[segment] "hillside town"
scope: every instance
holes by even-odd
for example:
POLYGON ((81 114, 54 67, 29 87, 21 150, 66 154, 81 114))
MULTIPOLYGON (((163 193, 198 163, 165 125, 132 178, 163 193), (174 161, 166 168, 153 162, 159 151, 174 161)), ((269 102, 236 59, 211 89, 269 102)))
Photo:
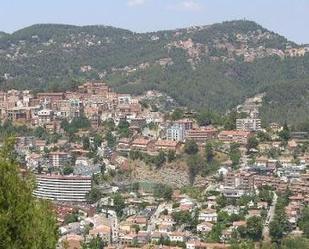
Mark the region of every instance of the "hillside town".
POLYGON ((279 239, 288 234, 309 236, 309 170, 309 141, 307 132, 291 130, 287 124, 282 125, 273 123, 265 127, 259 116, 259 107, 263 96, 256 96, 237 107, 234 118, 230 118, 225 124, 219 124, 185 108, 172 107, 169 111, 162 102, 174 102, 169 97, 155 91, 149 91, 140 96, 116 93, 103 82, 86 82, 73 91, 34 93, 30 91, 11 90, 0 93, 0 113, 3 133, 14 131, 16 135, 15 151, 22 175, 34 174, 36 181, 34 196, 51 201, 58 220, 60 237, 57 248, 78 249, 88 243, 101 243, 103 247, 114 248, 138 247, 143 248, 180 248, 195 249, 230 248, 233 243, 268 241, 279 239))

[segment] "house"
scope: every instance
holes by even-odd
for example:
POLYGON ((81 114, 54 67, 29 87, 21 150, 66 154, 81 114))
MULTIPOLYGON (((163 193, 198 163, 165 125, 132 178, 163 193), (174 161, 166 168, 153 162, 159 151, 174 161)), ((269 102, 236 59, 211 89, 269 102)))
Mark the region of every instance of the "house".
POLYGON ((247 214, 246 218, 250 218, 251 217, 256 216, 260 217, 261 215, 261 210, 257 209, 250 209, 252 210, 248 210, 248 216, 247 214))
POLYGON ((38 92, 37 97, 40 101, 45 102, 54 103, 60 100, 63 100, 64 98, 64 93, 62 92, 47 92, 43 93, 39 93, 38 92))
POLYGON ((134 140, 133 140, 131 144, 131 149, 133 150, 137 150, 146 151, 151 149, 152 147, 153 149, 154 142, 153 140, 142 138, 138 138, 134 140))
POLYGON ((232 225, 233 228, 236 229, 241 226, 242 226, 246 227, 247 225, 246 221, 242 220, 243 221, 234 221, 232 225))
POLYGON ((185 233, 181 232, 180 232, 174 231, 176 232, 172 232, 168 234, 168 236, 171 242, 184 242, 185 240, 185 233))
POLYGON ((218 132, 219 131, 211 126, 208 127, 202 127, 194 129, 188 130, 186 133, 186 139, 190 140, 194 140, 196 143, 200 144, 204 144, 207 140, 212 139, 213 139, 217 136, 218 132))
POLYGON ((148 243, 150 239, 150 235, 149 232, 145 231, 139 231, 136 237, 136 240, 139 245, 144 245, 148 243))
POLYGON ((221 210, 226 212, 230 215, 235 214, 239 214, 239 208, 240 210, 239 206, 237 206, 229 205, 225 207, 221 210))
POLYGON ((196 240, 189 240, 186 244, 186 249, 226 249, 230 247, 228 244, 216 243, 208 243, 202 242, 198 240, 194 239, 196 240))
POLYGON ((251 136, 251 132, 247 131, 229 130, 223 130, 225 131, 221 131, 218 135, 218 139, 223 142, 232 143, 238 143, 244 145, 246 145, 250 136, 251 136))
POLYGON ((261 202, 257 202, 257 208, 260 209, 267 209, 268 207, 268 203, 264 201, 259 201, 261 202))
POLYGON ((228 229, 224 229, 222 232, 222 235, 220 237, 221 242, 225 242, 231 239, 232 237, 232 229, 230 228, 226 228, 228 229))
POLYGON ((34 146, 40 150, 43 151, 43 150, 46 145, 46 141, 45 140, 35 139, 34 142, 34 146))
POLYGON ((213 224, 209 222, 203 222, 197 225, 197 232, 203 233, 207 233, 211 231, 213 226, 213 224))
POLYGON ((62 242, 62 243, 67 245, 66 249, 79 249, 81 248, 81 244, 83 241, 84 240, 82 236, 75 234, 69 234, 64 236, 60 239, 62 242))
POLYGON ((131 245, 134 240, 136 240, 136 234, 134 233, 124 234, 120 233, 119 236, 119 243, 122 245, 131 245))
POLYGON ((162 233, 167 233, 172 231, 173 229, 173 224, 169 224, 165 223, 163 224, 159 224, 158 229, 159 232, 162 233))
POLYGON ((89 235, 93 237, 99 236, 100 237, 106 242, 110 242, 111 238, 111 227, 106 225, 102 225, 104 224, 97 226, 96 225, 93 229, 89 230, 89 235))
POLYGON ((162 151, 167 151, 172 150, 170 151, 175 151, 175 152, 179 150, 180 146, 180 143, 176 141, 170 140, 157 140, 155 143, 155 150, 157 151, 164 150, 162 151))
POLYGON ((53 111, 49 109, 43 109, 39 111, 38 111, 37 115, 38 119, 38 125, 42 126, 43 125, 50 123, 53 119, 53 111))
POLYGON ((69 160, 69 154, 65 152, 61 152, 59 151, 57 152, 50 152, 48 156, 49 156, 49 158, 50 162, 53 167, 60 167, 65 165, 69 160))
POLYGON ((216 223, 217 221, 217 215, 218 217, 216 210, 212 209, 203 209, 205 210, 201 210, 199 214, 198 220, 203 221, 211 222, 216 223))
POLYGON ((133 223, 137 225, 142 229, 146 227, 147 227, 148 221, 148 220, 146 216, 138 215, 133 218, 133 223))
POLYGON ((185 211, 191 211, 193 209, 194 205, 193 201, 191 199, 187 198, 184 198, 180 200, 180 207, 179 205, 180 210, 185 211))
POLYGON ((156 243, 160 241, 161 238, 165 239, 169 238, 168 237, 167 233, 159 232, 153 232, 150 237, 151 241, 156 243))

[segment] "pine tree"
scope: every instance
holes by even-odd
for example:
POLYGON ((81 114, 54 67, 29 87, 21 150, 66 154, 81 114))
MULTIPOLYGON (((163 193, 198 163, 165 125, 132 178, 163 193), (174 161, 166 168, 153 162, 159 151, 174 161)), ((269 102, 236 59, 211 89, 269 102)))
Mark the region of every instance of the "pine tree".
POLYGON ((50 204, 45 201, 37 200, 32 194, 35 185, 32 176, 22 177, 19 173, 18 166, 14 159, 14 138, 10 138, 6 140, 0 152, 0 248, 13 249, 53 249, 56 247, 58 230, 57 229, 55 217, 51 210, 50 204))

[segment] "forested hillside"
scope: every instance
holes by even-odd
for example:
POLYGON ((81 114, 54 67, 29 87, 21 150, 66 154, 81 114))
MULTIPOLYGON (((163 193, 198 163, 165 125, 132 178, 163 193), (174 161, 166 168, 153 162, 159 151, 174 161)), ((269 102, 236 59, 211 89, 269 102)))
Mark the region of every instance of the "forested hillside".
POLYGON ((138 33, 106 26, 86 26, 82 27, 67 25, 44 24, 31 26, 11 34, 0 33, 0 88, 5 89, 14 88, 23 89, 28 88, 38 91, 59 91, 73 88, 85 80, 100 80, 105 81, 119 91, 137 94, 150 89, 157 89, 170 95, 181 105, 224 112, 242 102, 245 98, 261 92, 266 93, 262 110, 263 118, 267 121, 287 121, 297 123, 304 121, 309 113, 309 49, 298 45, 250 21, 232 21, 206 26, 192 27, 184 29, 146 33, 138 33))

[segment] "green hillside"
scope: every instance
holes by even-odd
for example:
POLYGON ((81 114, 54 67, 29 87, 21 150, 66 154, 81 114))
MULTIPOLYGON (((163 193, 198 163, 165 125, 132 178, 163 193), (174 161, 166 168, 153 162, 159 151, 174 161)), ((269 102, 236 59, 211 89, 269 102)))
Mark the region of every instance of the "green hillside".
POLYGON ((308 102, 309 78, 309 55, 292 57, 288 55, 291 48, 301 48, 299 45, 250 21, 232 21, 211 25, 148 33, 137 33, 107 26, 80 26, 49 24, 41 24, 28 27, 9 35, 0 33, 0 87, 4 89, 15 88, 22 89, 29 88, 35 91, 55 91, 72 89, 85 80, 104 80, 118 91, 138 94, 150 89, 160 90, 171 96, 181 105, 224 112, 242 102, 245 98, 261 92, 266 92, 262 115, 266 121, 288 121, 292 123, 302 122, 309 114, 308 102))

